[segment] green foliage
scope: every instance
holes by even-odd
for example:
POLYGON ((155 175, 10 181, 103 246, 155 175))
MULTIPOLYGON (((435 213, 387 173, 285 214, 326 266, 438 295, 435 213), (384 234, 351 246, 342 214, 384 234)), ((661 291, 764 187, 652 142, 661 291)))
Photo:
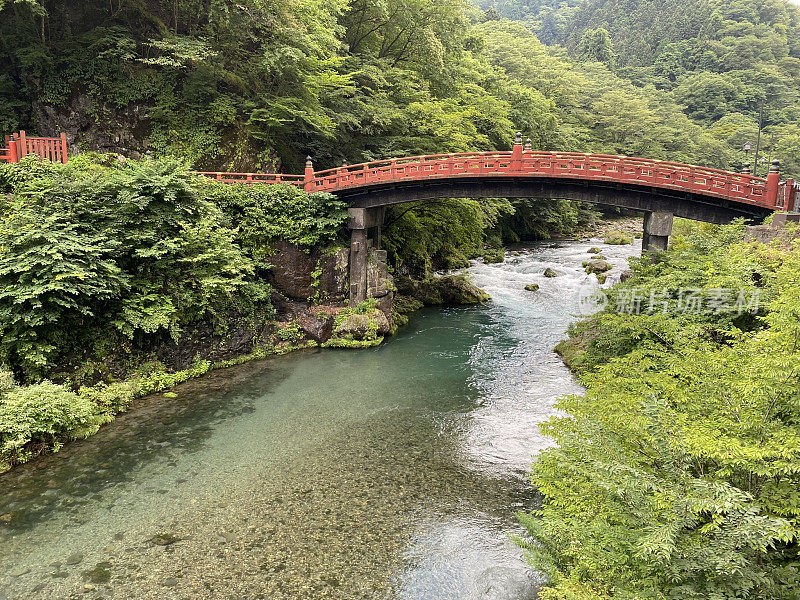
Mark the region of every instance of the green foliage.
MULTIPOLYGON (((649 138, 655 137, 662 145, 667 139, 653 133, 671 122, 664 114, 676 100, 691 119, 705 126, 715 127, 715 121, 729 119, 734 114, 757 123, 763 100, 765 124, 771 132, 761 140, 767 151, 787 162, 792 160, 791 142, 779 147, 780 139, 792 136, 800 120, 797 104, 800 95, 800 9, 785 0, 701 0, 649 0, 633 3, 622 0, 498 0, 483 0, 482 6, 496 5, 499 14, 524 21, 545 43, 564 46, 576 59, 597 61, 613 68, 616 75, 651 95, 645 105, 632 100, 630 91, 627 102, 610 106, 611 112, 629 113, 628 123, 648 123, 646 107, 660 106, 648 127, 656 126, 652 133, 642 128, 643 143, 638 151, 651 155, 653 148, 649 138), (652 96, 658 89, 669 93, 661 97, 652 96)), ((740 134, 727 140, 719 166, 738 169, 744 161, 741 151, 744 140, 755 144, 754 126, 750 126, 745 140, 740 134)), ((694 162, 713 163, 713 153, 701 147, 711 143, 695 135, 694 162)), ((586 87, 568 84, 566 90, 581 89, 585 94, 586 87)), ((683 122, 676 129, 686 133, 688 123, 683 122)), ((498 22, 493 20, 485 26, 495 29, 498 22)), ((631 153, 632 146, 622 146, 622 152, 631 153)), ((798 172, 793 165, 787 172, 796 176, 798 172)), ((623 92, 623 85, 615 84, 615 91, 623 92)), ((589 92, 588 97, 597 100, 596 94, 589 92)), ((559 58, 558 48, 551 52, 559 58)))
POLYGON ((110 337, 125 345, 144 346, 164 332, 178 340, 183 328, 196 322, 212 323, 222 332, 233 318, 251 316, 258 310, 269 310, 269 287, 255 266, 268 267, 264 260, 266 249, 278 239, 312 247, 326 246, 336 239, 346 215, 341 202, 325 195, 312 195, 282 186, 220 186, 188 174, 184 163, 170 158, 104 166, 96 163, 76 161, 65 166, 31 160, 5 167, 0 174, 0 185, 13 194, 0 218, 0 359, 27 378, 47 376, 50 369, 68 356, 76 357, 102 351, 110 337))
POLYGON ((105 304, 128 289, 130 277, 119 268, 112 257, 117 245, 103 234, 83 233, 79 225, 72 223, 61 214, 44 212, 38 207, 24 207, 6 222, 7 229, 0 232, 0 306, 0 361, 28 369, 45 366, 71 332, 85 327, 91 319, 101 313, 105 304))
POLYGON ((742 224, 719 228, 703 225, 678 236, 672 251, 635 262, 633 278, 610 291, 610 310, 572 328, 569 340, 559 348, 588 389, 585 397, 564 398, 558 405, 568 416, 553 418, 542 428, 559 446, 543 453, 535 466, 533 481, 545 498, 541 512, 520 517, 534 540, 522 541, 536 565, 550 573, 550 582, 541 597, 553 599, 642 598, 795 598, 798 585, 800 514, 800 453, 798 449, 798 317, 800 313, 800 252, 743 242, 742 224), (689 287, 708 293, 719 288, 761 290, 763 306, 760 318, 730 310, 688 312, 680 308, 678 290, 689 287), (618 299, 637 289, 645 299, 651 291, 666 289, 666 298, 656 311, 644 310, 639 314, 621 314, 614 309, 618 299))
POLYGON ((487 231, 495 227, 502 216, 513 213, 514 209, 508 201, 496 199, 473 200, 467 199, 443 199, 411 203, 388 210, 383 244, 399 270, 413 273, 425 279, 434 270, 442 268, 449 269, 467 266, 470 258, 482 255, 487 231))
POLYGON ((602 63, 611 68, 613 68, 616 57, 613 50, 613 45, 608 31, 604 28, 590 29, 584 33, 579 46, 579 51, 580 55, 583 59, 602 63))
POLYGON ((284 185, 236 185, 209 183, 204 190, 208 198, 222 209, 236 228, 236 240, 252 256, 265 264, 276 242, 282 241, 310 248, 325 248, 338 242, 343 238, 342 231, 348 216, 345 203, 328 194, 318 193, 308 194, 294 186, 284 185))
POLYGON ((64 387, 46 381, 35 385, 24 387, 12 386, 0 392, 0 472, 7 470, 13 463, 24 462, 41 449, 35 448, 37 444, 57 449, 60 439, 85 437, 95 432, 101 424, 107 420, 88 399, 83 398, 64 387))
POLYGON ((280 327, 277 332, 277 335, 280 340, 290 342, 295 344, 300 342, 303 337, 303 332, 300 326, 294 322, 289 322, 280 327))
POLYGON ((613 231, 608 233, 604 241, 605 244, 612 245, 628 245, 632 243, 633 239, 631 236, 619 231, 613 231))

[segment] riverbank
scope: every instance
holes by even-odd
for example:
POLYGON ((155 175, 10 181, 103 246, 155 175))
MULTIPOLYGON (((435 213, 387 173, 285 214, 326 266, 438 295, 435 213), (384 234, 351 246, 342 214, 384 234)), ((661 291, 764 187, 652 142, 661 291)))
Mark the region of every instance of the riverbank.
MULTIPOLYGON (((218 335, 203 327, 185 332, 179 340, 170 339, 132 363, 129 355, 107 354, 102 366, 96 363, 81 365, 77 371, 60 373, 58 383, 16 386, 11 373, 0 370, 0 393, 6 398, 1 410, 7 426, 16 434, 0 447, 0 476, 15 466, 60 449, 71 440, 91 436, 118 415, 133 408, 136 401, 151 394, 164 393, 164 398, 169 399, 175 386, 213 371, 300 350, 318 347, 360 349, 380 345, 386 336, 395 334, 399 326, 408 322, 408 315, 425 305, 449 305, 472 304, 486 301, 490 298, 462 275, 452 275, 421 282, 405 278, 403 283, 405 295, 395 299, 394 292, 387 292, 386 301, 372 299, 354 308, 342 303, 326 305, 287 299, 284 295, 276 299, 277 318, 254 326, 252 322, 218 335), (31 419, 28 412, 48 403, 54 408, 50 421, 31 419), (124 379, 81 385, 86 378, 96 378, 98 373, 119 373, 124 379)), ((387 272, 384 287, 395 290, 387 272)))
POLYGON ((757 243, 740 223, 727 226, 694 225, 682 227, 669 251, 635 263, 630 279, 609 291, 606 309, 573 325, 557 350, 588 391, 579 397, 565 396, 556 406, 564 414, 543 427, 558 445, 544 452, 534 466, 533 482, 543 495, 543 507, 522 520, 534 540, 529 556, 550 575, 549 594, 594 597, 659 595, 666 597, 736 595, 747 589, 763 598, 788 599, 796 597, 797 540, 800 532, 797 432, 797 378, 800 265, 797 242, 771 231, 769 244, 757 243))

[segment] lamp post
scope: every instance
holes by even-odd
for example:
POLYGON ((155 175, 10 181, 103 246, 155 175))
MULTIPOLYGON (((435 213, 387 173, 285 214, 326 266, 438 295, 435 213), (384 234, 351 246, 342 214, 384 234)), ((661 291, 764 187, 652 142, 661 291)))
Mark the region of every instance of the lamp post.
POLYGON ((744 144, 743 148, 745 155, 745 164, 749 163, 748 159, 750 151, 752 150, 752 144, 748 141, 744 144))
POLYGON ((763 99, 761 102, 758 126, 758 133, 756 145, 754 164, 754 175, 758 177, 758 170, 759 154, 761 142, 761 135, 763 126, 764 108, 765 103, 763 99))

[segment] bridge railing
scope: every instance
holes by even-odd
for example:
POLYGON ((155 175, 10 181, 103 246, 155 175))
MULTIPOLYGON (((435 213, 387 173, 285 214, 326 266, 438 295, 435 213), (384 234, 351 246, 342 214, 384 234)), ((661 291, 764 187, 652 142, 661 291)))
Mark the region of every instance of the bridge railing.
POLYGON ((204 172, 205 176, 226 183, 286 183, 303 187, 310 192, 334 192, 383 183, 437 179, 481 177, 531 177, 615 182, 682 191, 774 209, 790 205, 789 192, 784 192, 780 200, 775 197, 781 195, 775 183, 771 189, 768 180, 749 175, 671 162, 612 155, 524 151, 520 149, 510 152, 493 152, 429 155, 390 159, 340 167, 314 172, 309 162, 305 175, 204 172))
POLYGON ((67 164, 68 156, 66 134, 62 133, 59 138, 33 137, 27 136, 25 131, 21 131, 5 137, 5 147, 0 150, 0 159, 12 163, 18 162, 27 155, 34 154, 42 159, 67 164))
POLYGON ((243 173, 221 172, 199 172, 197 173, 215 181, 226 183, 238 183, 253 184, 257 183, 264 184, 278 184, 283 183, 302 186, 305 179, 303 175, 298 175, 274 173, 243 173))
POLYGON ((789 179, 780 183, 777 198, 778 198, 776 208, 781 211, 791 212, 796 210, 800 196, 800 184, 795 183, 793 179, 789 179))
POLYGON ((442 178, 494 176, 559 178, 631 183, 704 194, 771 208, 767 195, 767 180, 753 176, 671 162, 617 156, 574 153, 555 153, 526 151, 520 154, 509 152, 470 153, 411 157, 351 165, 315 172, 312 180, 306 183, 306 190, 332 192, 378 183, 442 178))

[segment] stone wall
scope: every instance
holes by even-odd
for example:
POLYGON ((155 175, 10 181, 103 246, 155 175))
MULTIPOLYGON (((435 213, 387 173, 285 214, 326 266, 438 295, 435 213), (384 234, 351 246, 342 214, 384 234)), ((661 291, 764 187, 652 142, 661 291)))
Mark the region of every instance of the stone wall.
POLYGON ((367 298, 376 298, 378 308, 384 313, 389 322, 390 326, 394 326, 393 315, 394 285, 392 276, 388 273, 387 256, 387 252, 384 250, 371 249, 368 259, 367 268, 367 298))
POLYGON ((776 241, 789 245, 793 240, 800 238, 800 215, 796 214, 790 214, 780 213, 775 215, 772 224, 768 225, 749 226, 746 230, 746 240, 767 244, 776 241))

